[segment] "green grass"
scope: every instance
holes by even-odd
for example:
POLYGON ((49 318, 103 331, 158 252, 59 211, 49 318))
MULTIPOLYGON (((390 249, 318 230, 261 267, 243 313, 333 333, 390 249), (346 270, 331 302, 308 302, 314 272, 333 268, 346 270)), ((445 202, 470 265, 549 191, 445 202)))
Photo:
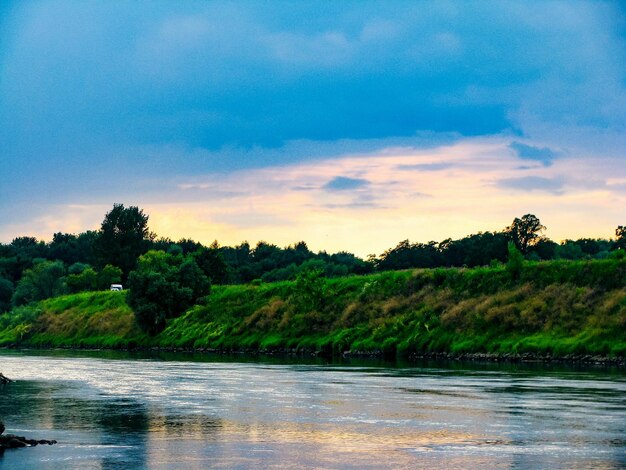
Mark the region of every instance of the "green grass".
POLYGON ((135 325, 133 313, 125 302, 125 293, 115 292, 87 292, 58 297, 43 301, 34 306, 22 307, 0 317, 0 345, 17 344, 41 347, 105 347, 118 348, 145 341, 146 337, 135 325), (27 325, 26 332, 20 336, 13 334, 16 325, 27 325), (30 311, 30 315, 18 314, 23 311, 30 311))
POLYGON ((626 355, 626 261, 615 259, 588 261, 560 261, 525 264, 518 279, 513 279, 503 266, 490 268, 413 270, 322 280, 315 287, 322 294, 308 299, 306 286, 291 281, 253 285, 216 286, 204 304, 195 306, 169 322, 166 329, 156 337, 148 337, 139 330, 123 293, 109 292, 82 293, 50 299, 31 306, 18 308, 0 317, 0 345, 99 347, 153 346, 227 349, 311 349, 337 354, 347 351, 380 351, 389 356, 429 351, 466 353, 471 352, 516 353, 626 355))

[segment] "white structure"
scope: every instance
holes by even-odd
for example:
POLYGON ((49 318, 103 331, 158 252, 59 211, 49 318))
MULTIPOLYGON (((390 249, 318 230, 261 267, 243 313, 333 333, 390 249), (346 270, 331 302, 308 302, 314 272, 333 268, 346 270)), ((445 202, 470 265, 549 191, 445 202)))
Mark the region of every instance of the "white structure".
POLYGON ((123 288, 122 284, 111 284, 110 289, 112 291, 122 291, 123 289, 123 288))

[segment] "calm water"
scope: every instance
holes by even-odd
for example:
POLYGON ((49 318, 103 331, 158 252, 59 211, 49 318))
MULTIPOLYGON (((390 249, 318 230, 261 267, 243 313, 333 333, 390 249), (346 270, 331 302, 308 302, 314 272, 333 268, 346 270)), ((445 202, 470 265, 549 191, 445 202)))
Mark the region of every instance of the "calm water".
POLYGON ((470 366, 453 368, 416 366, 339 365, 226 361, 222 358, 197 360, 185 356, 143 357, 120 354, 37 353, 1 351, 0 371, 18 381, 0 389, 0 415, 11 433, 60 441, 57 445, 7 451, 0 459, 0 469, 255 468, 626 468, 626 377, 622 371, 470 366))

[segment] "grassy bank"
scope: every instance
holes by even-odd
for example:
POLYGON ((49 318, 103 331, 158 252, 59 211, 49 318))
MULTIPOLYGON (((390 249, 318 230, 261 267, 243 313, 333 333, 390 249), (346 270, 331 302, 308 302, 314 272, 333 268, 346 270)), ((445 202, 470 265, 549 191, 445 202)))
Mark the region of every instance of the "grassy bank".
POLYGON ((229 349, 313 349, 337 353, 348 351, 383 351, 390 355, 429 351, 462 352, 581 354, 626 355, 626 260, 609 259, 584 262, 563 261, 525 264, 520 271, 510 272, 503 266, 469 269, 440 269, 388 272, 366 276, 326 279, 313 276, 290 282, 215 287, 205 303, 197 305, 169 323, 166 329, 156 337, 147 337, 135 325, 132 312, 126 304, 124 293, 104 292, 78 294, 46 300, 34 306, 22 307, 0 317, 0 345, 45 346, 100 346, 107 347, 148 346, 229 349))

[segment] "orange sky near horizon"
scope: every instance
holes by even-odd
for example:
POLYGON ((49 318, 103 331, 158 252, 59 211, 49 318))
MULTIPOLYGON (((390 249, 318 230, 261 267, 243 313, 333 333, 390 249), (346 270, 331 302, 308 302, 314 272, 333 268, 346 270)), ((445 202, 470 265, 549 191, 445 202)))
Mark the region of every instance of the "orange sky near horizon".
POLYGON ((304 239, 313 251, 349 251, 361 256, 380 254, 406 238, 414 242, 440 241, 449 237, 454 239, 482 231, 496 231, 505 228, 514 218, 529 213, 536 214, 547 228, 545 235, 556 241, 580 238, 612 238, 617 225, 624 225, 623 215, 626 199, 626 174, 617 161, 609 158, 578 158, 574 155, 555 160, 551 166, 519 159, 509 147, 510 139, 502 137, 468 139, 431 149, 389 148, 375 155, 350 155, 282 166, 233 172, 225 175, 210 174, 162 182, 173 199, 143 197, 139 200, 112 201, 108 204, 61 205, 28 227, 8 226, 0 234, 7 242, 18 233, 49 240, 54 232, 79 232, 97 227, 114 202, 140 206, 150 217, 149 226, 157 235, 173 239, 190 238, 208 244, 216 240, 222 245, 236 245, 245 240, 254 245, 261 240, 285 246, 304 239), (347 187, 332 185, 338 176, 347 187))

